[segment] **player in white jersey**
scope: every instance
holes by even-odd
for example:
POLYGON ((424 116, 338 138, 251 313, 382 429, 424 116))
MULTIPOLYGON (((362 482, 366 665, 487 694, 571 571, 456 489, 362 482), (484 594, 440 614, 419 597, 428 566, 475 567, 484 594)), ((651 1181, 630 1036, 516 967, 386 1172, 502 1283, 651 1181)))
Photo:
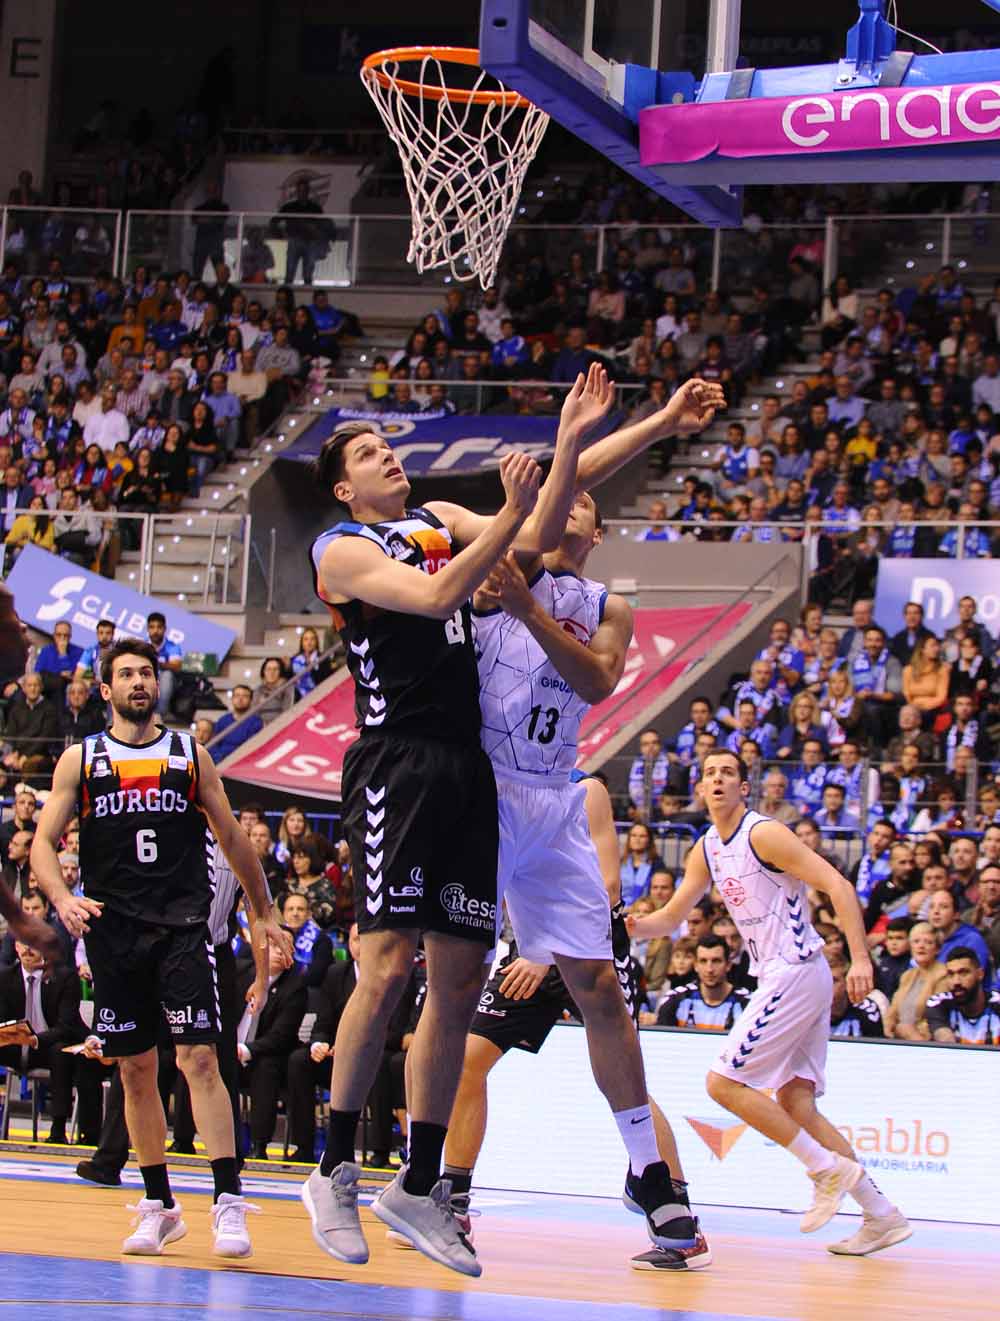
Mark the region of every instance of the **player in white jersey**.
POLYGON ((627 919, 630 934, 641 939, 671 934, 714 883, 743 939, 759 984, 706 1079, 711 1098, 802 1161, 814 1185, 814 1199, 799 1225, 803 1232, 814 1232, 833 1218, 847 1193, 863 1208, 862 1228, 849 1238, 828 1248, 839 1255, 867 1255, 905 1240, 912 1232, 906 1219, 873 1184, 843 1136, 815 1107, 823 1092, 833 983, 822 940, 810 922, 807 885, 828 895, 848 943, 852 960, 847 979, 848 994, 857 1003, 873 989, 873 972, 857 897, 851 884, 780 822, 746 810, 749 774, 737 754, 721 749, 705 754, 701 776, 712 827, 689 853, 683 883, 666 906, 651 917, 627 919), (773 1089, 775 1100, 763 1093, 773 1089))
POLYGON ((473 602, 484 744, 496 774, 500 822, 499 881, 521 957, 538 966, 556 965, 584 1020, 595 1080, 611 1107, 629 1157, 626 1198, 645 1213, 648 1234, 656 1247, 679 1255, 698 1247, 698 1232, 691 1210, 658 1150, 640 1050, 613 962, 608 897, 586 823, 583 786, 571 781, 580 723, 589 706, 610 696, 621 679, 633 628, 629 604, 583 576, 587 558, 602 536, 596 504, 583 488, 597 483, 662 435, 697 431, 707 426, 725 399, 719 386, 693 379, 675 393, 665 409, 646 422, 598 442, 580 457, 577 472, 578 493, 557 550, 540 557, 511 556, 497 565, 473 602))

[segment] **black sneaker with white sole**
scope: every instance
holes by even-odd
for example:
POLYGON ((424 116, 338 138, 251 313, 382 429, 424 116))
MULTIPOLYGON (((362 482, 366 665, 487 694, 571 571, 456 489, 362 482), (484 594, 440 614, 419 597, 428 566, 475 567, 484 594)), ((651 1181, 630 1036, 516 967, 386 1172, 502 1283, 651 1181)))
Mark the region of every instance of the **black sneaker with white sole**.
POLYGON ((626 1177, 623 1202, 627 1209, 645 1216, 650 1239, 657 1248, 683 1250, 694 1248, 697 1244, 698 1234, 696 1223, 689 1206, 678 1199, 666 1164, 661 1161, 648 1166, 640 1178, 630 1168, 626 1177))

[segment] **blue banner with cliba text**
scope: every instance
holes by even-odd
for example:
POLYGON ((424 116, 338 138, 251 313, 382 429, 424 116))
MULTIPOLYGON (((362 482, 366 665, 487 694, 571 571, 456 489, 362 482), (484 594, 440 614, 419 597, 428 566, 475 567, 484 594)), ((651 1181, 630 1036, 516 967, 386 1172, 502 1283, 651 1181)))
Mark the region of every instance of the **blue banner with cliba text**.
POLYGON ((213 653, 222 661, 237 637, 234 631, 181 608, 177 603, 143 595, 114 580, 98 575, 54 554, 29 544, 22 550, 5 582, 15 597, 15 607, 21 620, 50 635, 57 621, 71 623, 73 643, 86 647, 95 643, 97 621, 106 618, 115 624, 116 637, 147 637, 146 620, 149 613, 159 611, 166 617, 166 638, 179 646, 183 652, 213 653))

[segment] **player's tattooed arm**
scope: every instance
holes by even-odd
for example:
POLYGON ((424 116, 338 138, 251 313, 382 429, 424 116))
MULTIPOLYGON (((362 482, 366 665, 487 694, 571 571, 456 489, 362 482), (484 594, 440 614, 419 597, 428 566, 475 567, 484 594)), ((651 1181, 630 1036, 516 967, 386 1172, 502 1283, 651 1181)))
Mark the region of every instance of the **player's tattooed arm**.
POLYGON ((711 877, 705 855, 703 841, 699 840, 688 852, 683 881, 667 904, 656 912, 645 917, 626 916, 626 926, 631 938, 649 939, 671 935, 687 917, 711 886, 711 877))
POLYGON ((847 990, 852 1003, 858 1003, 870 993, 874 985, 873 967, 867 944, 862 913, 855 889, 833 866, 807 846, 788 827, 777 821, 767 820, 755 824, 750 831, 753 848, 759 857, 775 868, 800 878, 807 885, 829 896, 840 927, 846 937, 850 951, 851 963, 847 978, 847 990))
POLYGON ((499 607, 525 624, 561 676, 572 688, 574 692, 592 705, 599 703, 612 694, 621 678, 632 633, 632 611, 622 597, 614 596, 607 597, 603 620, 587 646, 573 637, 543 609, 531 593, 523 574, 512 555, 508 556, 494 568, 476 599, 488 608, 499 607))
POLYGON ((30 866, 43 892, 52 904, 70 935, 77 939, 87 933, 91 921, 101 916, 102 904, 82 896, 74 896, 65 884, 58 858, 58 845, 66 826, 76 811, 81 772, 82 745, 76 745, 63 753, 58 762, 53 777, 51 790, 39 818, 30 854, 30 866))
MULTIPOLYGON (((326 600, 333 602, 355 599, 383 608, 447 621, 472 595, 498 559, 504 554, 536 504, 541 472, 536 462, 525 454, 511 454, 501 459, 501 476, 507 499, 497 515, 486 520, 484 531, 434 575, 386 556, 379 548, 361 538, 343 537, 328 546, 322 557, 318 571, 326 600)), ((434 510, 455 536, 455 528, 437 505, 434 510)))

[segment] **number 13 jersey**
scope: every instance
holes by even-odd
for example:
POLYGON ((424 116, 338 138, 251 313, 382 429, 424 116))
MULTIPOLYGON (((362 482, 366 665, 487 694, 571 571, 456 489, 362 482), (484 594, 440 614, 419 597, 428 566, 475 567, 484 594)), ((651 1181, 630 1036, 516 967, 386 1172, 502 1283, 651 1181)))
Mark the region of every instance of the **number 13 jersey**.
MULTIPOLYGON (((523 622, 499 610, 472 613, 479 673, 483 747, 496 769, 566 780, 575 766, 580 725, 590 704, 571 689, 523 622)), ((608 592, 602 584, 570 574, 553 574, 543 569, 529 582, 530 590, 544 612, 580 643, 588 646, 602 619, 608 592)))

